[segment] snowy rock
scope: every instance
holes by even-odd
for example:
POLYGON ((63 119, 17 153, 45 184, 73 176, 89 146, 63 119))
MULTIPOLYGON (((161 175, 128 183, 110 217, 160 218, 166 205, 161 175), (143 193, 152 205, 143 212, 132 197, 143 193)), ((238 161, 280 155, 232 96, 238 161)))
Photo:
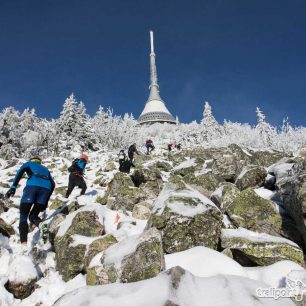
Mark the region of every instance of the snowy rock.
POLYGON ((65 220, 66 216, 64 215, 65 214, 59 213, 55 215, 49 225, 49 238, 51 243, 55 242, 54 241, 54 239, 59 228, 59 225, 65 220))
POLYGON ((255 151, 257 152, 253 152, 251 158, 251 163, 257 165, 265 167, 267 167, 275 163, 280 160, 286 156, 286 154, 279 152, 259 151, 255 151))
POLYGON ((36 267, 28 256, 19 255, 14 257, 10 265, 9 270, 8 281, 6 285, 7 290, 13 294, 15 298, 22 299, 27 297, 34 291, 36 282, 38 277, 36 267))
POLYGON ((10 236, 15 234, 15 231, 13 227, 5 222, 1 217, 0 219, 0 233, 7 237, 11 237, 10 236))
POLYGON ((264 186, 267 189, 271 190, 275 190, 276 177, 274 175, 268 174, 265 179, 264 186))
POLYGON ((115 162, 111 160, 109 161, 108 161, 103 170, 105 172, 109 172, 117 169, 117 167, 115 163, 113 163, 115 162))
POLYGON ((65 203, 64 201, 59 198, 61 197, 57 197, 53 200, 51 200, 51 205, 49 207, 51 210, 55 210, 61 208, 65 203))
POLYGON ((221 186, 212 193, 210 198, 218 207, 223 212, 231 212, 231 206, 233 203, 234 196, 240 193, 239 189, 233 184, 231 183, 222 183, 221 186))
POLYGON ((170 163, 165 161, 158 160, 156 163, 156 166, 159 170, 167 172, 171 171, 172 167, 170 163))
POLYGON ((290 260, 304 266, 304 257, 302 251, 298 245, 287 239, 273 236, 263 233, 252 232, 243 228, 238 229, 222 229, 221 242, 221 246, 225 249, 230 249, 235 260, 241 264, 246 266, 253 265, 268 265, 283 260, 290 260))
POLYGON ((235 183, 240 190, 243 190, 250 187, 259 187, 263 186, 267 173, 264 167, 260 166, 259 166, 250 165, 243 168, 242 171, 237 178, 235 183))
POLYGON ((109 208, 117 210, 122 209, 132 211, 135 204, 137 204, 142 198, 139 188, 135 187, 133 182, 129 175, 119 172, 114 175, 113 180, 108 184, 108 188, 106 193, 103 199, 102 204, 106 204, 109 208))
POLYGON ((184 182, 190 185, 196 189, 204 195, 208 197, 210 197, 212 193, 216 190, 220 183, 225 181, 222 178, 215 174, 211 173, 196 175, 193 173, 189 173, 183 177, 184 182))
POLYGON ((8 210, 10 206, 10 201, 4 197, 6 196, 0 193, 0 214, 2 214, 4 212, 8 211, 8 210))
POLYGON ((150 278, 159 274, 165 267, 160 233, 154 228, 153 228, 139 235, 131 236, 113 245, 103 252, 97 255, 92 261, 87 271, 87 284, 89 285, 106 284, 118 281, 126 283, 127 282, 134 282, 150 278))
POLYGON ((140 204, 136 204, 133 209, 132 216, 135 218, 145 220, 149 219, 151 215, 151 212, 149 208, 140 204))
POLYGON ((194 158, 190 159, 188 159, 184 161, 178 165, 174 167, 172 171, 173 175, 179 175, 183 177, 191 173, 192 174, 196 171, 197 167, 196 159, 194 158))
POLYGON ((306 248, 306 229, 304 224, 303 209, 303 185, 305 181, 306 169, 306 159, 301 157, 294 160, 295 163, 287 163, 279 164, 270 169, 276 177, 276 188, 280 195, 282 205, 286 211, 286 212, 293 220, 297 228, 299 235, 295 241, 302 241, 298 244, 300 244, 305 252, 306 248))
POLYGON ((84 264, 87 268, 93 258, 99 253, 105 250, 109 247, 117 242, 116 238, 113 235, 109 234, 102 237, 92 241, 88 246, 87 249, 84 259, 84 264))
POLYGON ((234 194, 232 202, 228 207, 227 211, 230 217, 234 222, 238 226, 243 227, 247 229, 260 232, 264 232, 272 235, 279 236, 282 231, 282 218, 280 214, 276 211, 274 203, 259 196, 257 194, 253 189, 248 188, 244 190, 238 194, 234 194))
POLYGON ((185 250, 195 246, 206 246, 215 249, 217 248, 218 240, 220 235, 222 219, 222 215, 220 211, 213 202, 193 188, 183 183, 179 184, 168 183, 163 190, 154 204, 153 214, 149 222, 158 229, 162 231, 163 246, 165 253, 172 253, 185 250))
POLYGON ((167 270, 176 266, 179 266, 196 276, 203 277, 207 277, 214 276, 220 274, 227 274, 246 277, 247 274, 242 266, 237 262, 221 253, 211 249, 202 246, 198 246, 184 251, 165 255, 165 261, 167 270))
POLYGON ((256 289, 261 288, 268 288, 265 283, 239 276, 221 275, 210 277, 198 277, 180 267, 174 267, 153 278, 139 282, 124 284, 111 284, 106 286, 84 287, 68 293, 59 299, 54 305, 55 306, 106 305, 161 306, 179 305, 184 306, 190 305, 195 306, 212 305, 217 306, 232 305, 243 306, 241 305, 268 306, 294 306, 294 303, 288 299, 281 298, 277 300, 265 298, 261 299, 256 296, 256 289))
POLYGON ((61 224, 54 240, 54 244, 56 255, 56 262, 57 268, 65 281, 71 279, 84 269, 84 257, 87 249, 86 244, 73 244, 73 235, 79 235, 87 237, 97 237, 103 235, 104 231, 104 227, 94 210, 90 211, 82 210, 84 211, 78 211, 67 216, 65 220, 61 224))

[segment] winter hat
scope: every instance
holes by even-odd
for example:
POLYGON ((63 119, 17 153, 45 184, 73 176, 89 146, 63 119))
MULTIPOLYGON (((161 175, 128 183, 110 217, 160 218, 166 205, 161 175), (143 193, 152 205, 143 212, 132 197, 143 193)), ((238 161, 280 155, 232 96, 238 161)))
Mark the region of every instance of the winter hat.
POLYGON ((88 158, 88 155, 84 154, 83 154, 79 157, 82 159, 86 160, 87 162, 88 158))

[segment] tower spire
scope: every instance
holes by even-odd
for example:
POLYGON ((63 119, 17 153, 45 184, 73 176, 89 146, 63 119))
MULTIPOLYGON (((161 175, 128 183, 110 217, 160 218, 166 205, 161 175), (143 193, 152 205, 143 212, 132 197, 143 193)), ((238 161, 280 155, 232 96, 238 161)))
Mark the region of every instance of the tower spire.
POLYGON ((166 107, 164 102, 161 98, 159 93, 159 89, 155 59, 154 44, 154 40, 153 31, 150 31, 150 44, 151 48, 150 57, 150 77, 149 96, 145 107, 143 111, 140 116, 139 121, 140 124, 147 123, 162 122, 175 123, 174 119, 166 107))
POLYGON ((150 41, 151 45, 150 62, 150 78, 151 82, 149 87, 150 91, 148 101, 154 100, 158 100, 162 101, 162 100, 159 94, 159 88, 157 76, 157 72, 155 60, 154 44, 154 40, 153 31, 150 31, 150 41))

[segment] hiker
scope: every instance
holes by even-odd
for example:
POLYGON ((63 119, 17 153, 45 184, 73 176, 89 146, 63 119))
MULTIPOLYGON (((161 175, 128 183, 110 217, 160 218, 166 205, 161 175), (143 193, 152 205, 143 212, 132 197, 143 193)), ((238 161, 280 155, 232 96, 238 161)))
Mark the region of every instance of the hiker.
POLYGON ((168 151, 170 152, 172 150, 172 146, 173 146, 171 142, 169 145, 168 143, 168 151))
POLYGON ((119 166, 121 166, 121 165, 125 160, 127 158, 126 154, 124 150, 120 150, 119 155, 118 153, 119 166))
POLYGON ((40 212, 45 211, 47 207, 50 197, 55 187, 55 183, 49 171, 45 166, 41 165, 41 158, 37 156, 34 156, 27 162, 23 164, 17 172, 10 188, 6 194, 7 199, 14 195, 19 182, 25 173, 26 173, 28 177, 20 203, 20 217, 19 226, 20 240, 21 244, 25 246, 27 245, 28 228, 27 218, 33 224, 38 227, 43 220, 38 216, 40 212))
POLYGON ((74 160, 72 164, 68 169, 70 173, 69 178, 68 188, 66 194, 66 198, 68 198, 73 190, 76 186, 82 189, 80 195, 84 195, 87 188, 86 182, 85 181, 83 177, 85 168, 88 160, 88 156, 86 154, 82 154, 79 158, 74 160))
POLYGON ((130 169, 132 165, 130 160, 126 157, 122 162, 119 167, 119 171, 125 173, 130 173, 130 169))
POLYGON ((176 145, 176 149, 178 150, 181 150, 181 144, 180 143, 176 145))
POLYGON ((119 165, 119 171, 125 173, 130 173, 131 163, 124 150, 120 150, 119 155, 118 153, 119 165))
POLYGON ((150 139, 147 140, 145 145, 147 149, 147 153, 145 154, 149 155, 155 148, 153 144, 153 141, 150 139))
POLYGON ((131 166, 135 167, 134 162, 133 164, 134 156, 135 152, 138 156, 139 154, 139 153, 136 147, 136 143, 134 143, 129 147, 128 152, 128 157, 130 161, 131 165, 131 166))

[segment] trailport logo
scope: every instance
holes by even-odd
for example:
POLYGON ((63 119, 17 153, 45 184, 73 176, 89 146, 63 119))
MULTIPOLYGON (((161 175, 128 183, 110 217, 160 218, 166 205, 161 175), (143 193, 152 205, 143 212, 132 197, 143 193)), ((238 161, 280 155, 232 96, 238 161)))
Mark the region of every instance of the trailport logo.
POLYGON ((277 288, 273 287, 267 288, 257 288, 256 292, 258 297, 263 298, 272 298, 276 300, 280 298, 293 298, 297 301, 302 301, 305 295, 306 298, 306 283, 305 283, 300 280, 292 280, 288 278, 286 280, 286 287, 284 288, 277 288))

